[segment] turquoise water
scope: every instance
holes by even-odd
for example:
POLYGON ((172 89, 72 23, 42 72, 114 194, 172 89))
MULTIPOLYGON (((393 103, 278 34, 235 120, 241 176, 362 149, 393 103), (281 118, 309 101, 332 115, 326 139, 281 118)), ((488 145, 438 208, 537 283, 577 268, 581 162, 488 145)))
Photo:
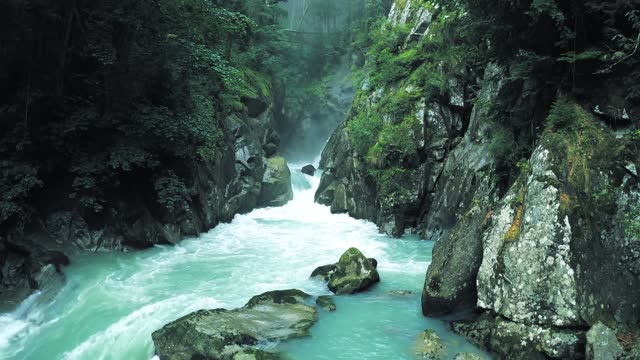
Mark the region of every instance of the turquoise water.
POLYGON ((312 337, 273 346, 289 359, 413 359, 412 346, 418 333, 427 328, 435 329, 446 341, 451 357, 460 351, 480 352, 461 338, 449 332, 441 321, 424 318, 420 313, 420 289, 430 258, 432 243, 411 238, 399 240, 380 235, 373 224, 330 213, 327 207, 313 203, 313 195, 320 179, 305 176, 295 169, 293 176, 295 199, 284 207, 256 210, 246 215, 237 216, 231 224, 223 224, 196 239, 188 239, 173 247, 163 246, 140 252, 87 254, 72 258, 72 265, 65 269, 67 284, 52 302, 43 304, 36 293, 14 312, 0 315, 0 359, 150 359, 153 355, 152 332, 178 317, 202 308, 232 308, 242 306, 253 295, 276 289, 298 288, 315 295, 329 294, 325 285, 307 277, 315 267, 336 261, 347 248, 355 246, 365 254, 378 260, 381 283, 368 293, 334 298, 339 309, 332 313, 321 311, 320 320, 312 329, 312 337), (411 290, 413 294, 402 296, 392 294, 391 290, 411 290))

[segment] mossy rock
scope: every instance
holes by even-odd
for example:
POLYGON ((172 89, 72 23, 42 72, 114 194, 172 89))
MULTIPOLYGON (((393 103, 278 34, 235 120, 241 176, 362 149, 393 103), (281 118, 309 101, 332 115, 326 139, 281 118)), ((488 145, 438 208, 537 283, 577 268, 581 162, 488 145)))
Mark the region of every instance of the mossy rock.
POLYGON ((311 277, 318 277, 328 282, 329 289, 336 294, 351 294, 364 291, 381 280, 376 269, 377 263, 376 259, 367 259, 357 248, 350 248, 342 255, 336 264, 322 266, 317 268, 312 272, 311 277))
POLYGON ((202 310, 192 313, 166 325, 152 334, 157 356, 164 360, 219 359, 278 359, 277 354, 268 353, 256 347, 263 342, 277 342, 309 335, 309 329, 318 319, 317 309, 303 302, 310 296, 299 290, 285 290, 268 292, 252 298, 244 307, 233 310, 218 309, 214 310, 202 310))
POLYGON ((262 294, 252 297, 245 306, 245 308, 253 308, 260 305, 271 304, 290 304, 303 303, 312 296, 300 290, 296 289, 290 289, 288 290, 279 290, 266 292, 262 294))
POLYGON ((264 207, 268 207, 283 206, 291 200, 293 199, 293 193, 291 181, 291 173, 286 161, 282 156, 274 156, 266 160, 266 169, 262 181, 262 186, 259 198, 258 205, 264 207))
POLYGON ((336 306, 334 302, 330 296, 319 296, 316 301, 316 304, 326 311, 334 311, 336 310, 336 306))

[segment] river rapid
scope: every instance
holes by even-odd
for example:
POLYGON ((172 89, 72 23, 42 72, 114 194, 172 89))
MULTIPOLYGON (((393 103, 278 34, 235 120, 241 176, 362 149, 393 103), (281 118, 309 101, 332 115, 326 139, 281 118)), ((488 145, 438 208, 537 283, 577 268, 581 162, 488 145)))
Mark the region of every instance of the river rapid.
POLYGON ((325 285, 308 277, 315 267, 335 262, 346 249, 357 246, 365 255, 377 259, 381 282, 370 291, 357 295, 336 297, 337 310, 331 313, 320 310, 320 320, 311 330, 312 337, 269 346, 289 359, 416 359, 412 349, 418 332, 433 328, 445 341, 449 358, 464 350, 489 358, 462 338, 451 333, 443 321, 424 318, 420 311, 420 293, 425 272, 430 261, 433 243, 408 236, 401 239, 393 239, 379 233, 374 224, 341 215, 331 214, 328 207, 314 203, 313 197, 320 178, 302 175, 297 166, 291 166, 295 199, 284 207, 259 209, 245 215, 238 215, 230 224, 223 224, 197 238, 187 239, 175 246, 160 246, 144 251, 121 253, 97 253, 77 255, 65 270, 67 283, 52 301, 45 301, 37 292, 12 312, 0 314, 0 359, 149 359, 153 357, 151 333, 179 317, 200 309, 241 307, 252 296, 270 290, 297 288, 314 295, 330 294, 325 285), (394 290, 410 290, 410 295, 398 295, 394 290))

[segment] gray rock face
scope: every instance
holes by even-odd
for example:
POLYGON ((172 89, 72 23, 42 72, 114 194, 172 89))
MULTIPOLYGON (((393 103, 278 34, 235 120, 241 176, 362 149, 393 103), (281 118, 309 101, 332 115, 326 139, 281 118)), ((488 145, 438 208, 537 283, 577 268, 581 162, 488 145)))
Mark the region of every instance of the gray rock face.
POLYGON ((274 156, 268 159, 267 158, 266 169, 262 182, 262 191, 261 189, 258 205, 266 207, 273 206, 283 206, 289 201, 293 199, 293 195, 290 170, 285 159, 279 156, 274 156))
POLYGON ((265 352, 259 348, 259 343, 280 341, 307 336, 309 328, 317 321, 318 315, 315 308, 303 302, 310 296, 298 290, 285 290, 266 293, 252 298, 244 307, 230 311, 223 309, 197 311, 166 325, 152 334, 157 356, 164 360, 219 359, 276 359, 277 355, 265 352))
POLYGON ((468 338, 481 347, 488 348, 502 359, 526 360, 535 359, 573 359, 582 358, 585 340, 585 335, 583 331, 566 330, 549 327, 513 322, 501 317, 495 317, 487 313, 480 316, 477 320, 469 322, 453 322, 453 331, 468 338))
POLYGON ((586 360, 617 360, 623 353, 623 349, 616 337, 615 332, 600 322, 594 324, 587 333, 586 337, 587 341, 586 352, 586 360))
POLYGON ((65 278, 61 268, 69 264, 69 260, 61 251, 51 251, 37 244, 16 243, 7 241, 0 241, 0 311, 8 311, 13 309, 33 291, 38 289, 41 293, 39 300, 45 302, 52 299, 65 282, 65 278))
POLYGON ((364 291, 381 280, 373 262, 367 258, 356 248, 350 248, 342 255, 336 264, 322 266, 317 268, 312 272, 311 277, 316 277, 328 282, 328 286, 331 291, 339 295, 347 294, 351 294, 364 291))
MULTIPOLYGON (((221 223, 231 221, 236 214, 249 212, 257 207, 265 177, 266 165, 264 145, 271 144, 277 147, 280 139, 270 126, 273 122, 273 108, 262 103, 252 107, 251 117, 246 113, 235 113, 220 121, 219 126, 223 137, 209 159, 183 164, 184 172, 180 178, 185 190, 174 199, 174 207, 163 203, 153 188, 142 188, 132 192, 116 194, 107 199, 102 213, 88 215, 75 210, 77 206, 70 205, 67 189, 62 189, 51 196, 48 202, 50 208, 34 215, 32 223, 27 225, 23 231, 11 230, 0 235, 0 243, 12 245, 4 248, 13 250, 0 250, 0 268, 4 269, 0 286, 0 298, 10 299, 11 303, 22 301, 36 286, 29 285, 32 275, 40 269, 31 265, 35 253, 54 251, 71 254, 83 251, 122 251, 147 248, 159 244, 173 244, 188 236, 195 236, 221 223)), ((284 203, 290 189, 285 187, 284 191, 267 200, 270 206, 284 203)), ((156 179, 149 179, 154 185, 161 184, 165 175, 170 178, 172 174, 162 174, 156 179)), ((264 193, 271 194, 279 189, 270 188, 264 193)))
POLYGON ((571 245, 572 229, 567 216, 562 216, 560 210, 560 190, 549 183, 557 182, 557 178, 550 168, 549 151, 541 147, 534 152, 531 162, 531 172, 522 183, 518 182, 514 185, 492 217, 492 225, 483 238, 483 259, 478 274, 478 306, 491 310, 515 321, 555 326, 573 326, 582 324, 577 307, 577 286, 576 273, 571 265, 572 252, 571 245), (523 201, 518 204, 518 197, 523 201))

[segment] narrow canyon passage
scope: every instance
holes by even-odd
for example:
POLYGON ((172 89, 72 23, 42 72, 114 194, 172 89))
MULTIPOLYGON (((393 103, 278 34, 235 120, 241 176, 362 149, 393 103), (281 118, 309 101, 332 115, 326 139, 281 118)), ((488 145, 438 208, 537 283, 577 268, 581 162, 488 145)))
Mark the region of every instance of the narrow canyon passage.
POLYGON ((445 339, 452 357, 459 351, 480 352, 462 338, 448 332, 443 322, 423 317, 420 312, 420 292, 425 270, 429 262, 433 243, 412 238, 392 239, 379 233, 375 224, 329 213, 329 208, 312 202, 320 178, 303 175, 294 165, 291 175, 296 198, 284 207, 261 209, 236 217, 232 223, 221 225, 198 238, 185 240, 176 246, 160 246, 147 251, 124 253, 87 254, 73 258, 71 266, 65 269, 68 280, 63 290, 49 304, 36 293, 13 313, 0 315, 0 359, 150 359, 153 355, 152 332, 178 317, 200 309, 233 308, 241 306, 253 295, 276 289, 298 288, 314 295, 330 294, 325 284, 309 279, 309 274, 317 266, 333 262, 349 247, 355 246, 368 256, 377 258, 382 281, 371 291, 359 295, 336 297, 337 312, 321 312, 319 322, 312 329, 312 337, 283 344, 264 344, 291 359, 414 359, 412 346, 418 333, 427 328, 435 329, 445 339), (411 295, 398 295, 393 290, 411 290, 411 295))

